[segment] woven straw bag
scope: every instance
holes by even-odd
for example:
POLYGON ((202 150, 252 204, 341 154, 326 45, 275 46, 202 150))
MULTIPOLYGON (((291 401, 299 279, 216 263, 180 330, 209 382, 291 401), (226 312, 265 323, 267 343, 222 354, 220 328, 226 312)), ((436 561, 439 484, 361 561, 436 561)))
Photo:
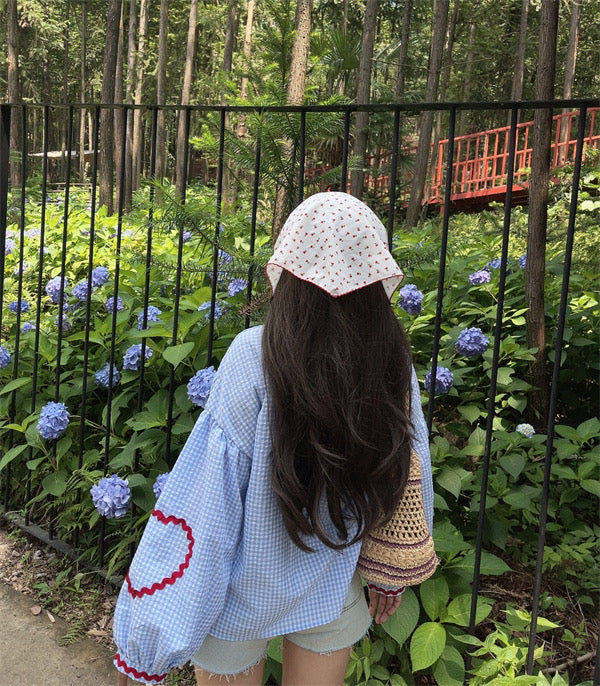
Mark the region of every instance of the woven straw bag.
POLYGON ((400 587, 420 584, 434 573, 438 563, 434 548, 433 541, 426 522, 423 503, 420 459, 415 451, 411 450, 409 477, 401 500, 389 522, 377 528, 364 537, 357 567, 360 574, 368 583, 390 587, 400 587))

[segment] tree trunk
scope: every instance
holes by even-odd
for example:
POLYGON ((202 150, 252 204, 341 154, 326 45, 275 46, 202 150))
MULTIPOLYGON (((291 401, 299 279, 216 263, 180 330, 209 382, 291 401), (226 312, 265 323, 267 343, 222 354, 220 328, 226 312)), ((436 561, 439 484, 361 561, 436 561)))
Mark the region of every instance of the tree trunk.
MULTIPOLYGON (((133 104, 133 86, 135 70, 136 52, 136 38, 138 30, 137 21, 137 0, 130 0, 129 5, 128 41, 127 58, 127 66, 125 84, 125 102, 129 104, 133 104)), ((125 161, 125 189, 124 208, 129 209, 131 205, 131 200, 133 187, 132 174, 132 153, 133 131, 133 117, 129 116, 127 122, 126 146, 125 161)))
MULTIPOLYGON (((228 0, 228 9, 226 25, 222 70, 223 74, 229 77, 231 73, 232 65, 236 23, 236 0, 228 0)), ((237 194, 236 184, 233 184, 234 172, 231 167, 232 159, 229 155, 228 160, 224 167, 223 174, 223 196, 226 205, 231 205, 234 201, 237 194)), ((226 130, 230 130, 230 116, 228 111, 225 115, 225 126, 226 130)), ((224 88, 221 97, 221 105, 225 106, 227 102, 224 88)))
MULTIPOLYGON (((87 7, 86 0, 82 0, 81 7, 81 30, 80 77, 80 100, 82 104, 86 102, 86 70, 87 48, 87 7)), ((86 161, 85 157, 86 143, 86 112, 82 107, 79 114, 79 175, 81 183, 85 182, 86 176, 86 161)))
POLYGON ((410 25, 412 10, 413 0, 405 0, 402 22, 401 39, 400 52, 399 52, 396 75, 395 90, 396 97, 398 102, 403 102, 405 95, 405 86, 408 50, 408 44, 410 32, 410 25))
MULTIPOLYGON (((426 111, 421 115, 420 132, 415 162, 413 181, 406 219, 406 228, 411 229, 418 221, 427 173, 433 123, 433 111, 426 111)), ((435 0, 434 6, 432 40, 431 47, 425 101, 432 102, 436 101, 448 16, 449 0, 435 0)))
MULTIPOLYGON (((464 72, 462 99, 465 102, 469 102, 473 64, 474 40, 475 36, 476 24, 473 20, 470 25, 467 52, 467 57, 464 72)), ((466 110, 461 110, 458 119, 457 132, 461 135, 466 134, 466 128, 468 113, 466 110)))
MULTIPOLYGON (((247 16, 244 41, 243 46, 243 50, 245 66, 243 75, 241 80, 240 91, 240 99, 243 101, 247 99, 248 78, 247 74, 249 70, 251 57, 252 45, 252 36, 253 20, 255 4, 255 0, 248 0, 247 11, 247 16)), ((238 121, 237 134, 237 138, 244 138, 246 130, 245 127, 246 115, 241 113, 238 121)))
MULTIPOLYGON (((149 16, 148 15, 148 0, 141 0, 140 5, 139 33, 138 46, 136 58, 136 72, 134 98, 134 103, 139 106, 142 102, 143 94, 144 60, 146 49, 149 16)), ((142 113, 141 109, 135 109, 133 113, 132 160, 132 170, 131 174, 132 182, 132 191, 137 190, 140 186, 140 179, 142 172, 142 113)))
MULTIPOLYGON (((115 169, 116 205, 119 208, 121 201, 121 193, 124 194, 123 201, 124 207, 127 208, 127 202, 126 185, 121 185, 121 180, 122 176, 121 171, 121 152, 126 143, 126 134, 123 130, 124 111, 121 107, 114 110, 114 153, 113 162, 115 169)), ((115 86, 114 103, 122 105, 124 101, 123 56, 124 30, 124 8, 122 4, 120 18, 118 39, 117 58, 115 73, 115 86)))
MULTIPOLYGON (((310 45, 310 38, 313 0, 298 0, 295 21, 295 36, 291 54, 290 71, 287 93, 287 103, 293 105, 301 105, 304 99, 306 75, 310 45)), ((283 179, 277 189, 273 218, 272 231, 273 240, 277 237, 287 215, 292 210, 294 202, 293 198, 295 185, 292 176, 289 180, 283 179)), ((284 143, 282 153, 284 164, 292 161, 294 150, 294 142, 288 138, 284 143)))
MULTIPOLYGON (((7 60, 8 64, 7 81, 7 100, 9 104, 17 104, 21 103, 19 71, 19 34, 17 8, 17 0, 6 0, 7 36, 7 60)), ((13 108, 11 114, 9 150, 14 153, 20 150, 20 113, 17 108, 13 108)), ((21 182, 21 168, 19 162, 10 160, 10 173, 11 185, 15 190, 21 182)))
MULTIPOLYGON (((99 206, 106 206, 108 214, 113 214, 113 174, 114 170, 113 159, 114 121, 112 110, 106 107, 101 110, 100 129, 99 182, 99 206)), ((114 103, 115 81, 115 76, 117 60, 117 49, 121 8, 121 0, 110 0, 107 14, 106 29, 106 37, 103 64, 103 74, 101 100, 102 104, 109 105, 114 103)))
MULTIPOLYGON (((166 104, 166 84, 167 50, 168 8, 168 0, 161 0, 160 7, 159 27, 158 52, 157 85, 157 104, 160 106, 166 104)), ((166 174, 166 147, 165 114, 164 110, 159 107, 157 115, 156 152, 156 171, 155 175, 157 179, 162 180, 166 174)))
MULTIPOLYGON (((529 4, 529 0, 522 0, 520 25, 519 34, 519 38, 512 85, 511 96, 511 100, 517 101, 522 99, 523 86, 525 62, 526 49, 527 43, 527 27, 529 4)), ((511 118, 511 111, 508 115, 507 125, 510 126, 511 118)))
MULTIPOLYGON (((527 347, 538 349, 530 368, 530 381, 534 387, 530 395, 528 413, 531 420, 541 426, 546 421, 549 407, 549 390, 546 372, 546 345, 544 311, 545 252, 546 246, 547 212, 552 125, 552 109, 537 109, 534 115, 529 204, 527 247, 527 261, 525 275, 525 293, 527 310, 526 323, 527 347)), ((551 100, 554 95, 559 0, 542 0, 540 22, 535 98, 541 100, 551 100)))
MULTIPOLYGON (((575 0, 570 4, 571 10, 569 37, 562 96, 564 100, 572 98, 572 89, 574 80, 579 36, 579 24, 580 20, 581 0, 575 0)), ((570 132, 569 119, 566 116, 561 122, 560 141, 567 144, 570 132)), ((568 148, 568 144, 561 148, 559 158, 562 165, 567 156, 568 148)), ((562 113, 566 114, 570 111, 563 108, 562 113)))
MULTIPOLYGON (((360 60, 357 81, 356 103, 360 105, 370 103, 371 78, 372 61, 377 21, 378 0, 366 0, 365 13, 363 23, 360 60)), ((362 167, 365 168, 368 136, 369 112, 357 112, 355 123, 355 134, 353 150, 353 154, 362 161, 362 167)), ((351 173, 351 194, 358 198, 362 198, 364 179, 364 171, 360 170, 351 173)))
MULTIPOLYGON (((186 106, 190 104, 191 87, 195 52, 198 0, 191 0, 190 5, 187 40, 186 59, 181 97, 181 105, 186 106)), ((178 127, 176 147, 176 186, 177 192, 181 198, 183 198, 187 179, 187 169, 185 163, 185 154, 188 143, 186 136, 186 121, 185 110, 180 110, 178 118, 178 127)))

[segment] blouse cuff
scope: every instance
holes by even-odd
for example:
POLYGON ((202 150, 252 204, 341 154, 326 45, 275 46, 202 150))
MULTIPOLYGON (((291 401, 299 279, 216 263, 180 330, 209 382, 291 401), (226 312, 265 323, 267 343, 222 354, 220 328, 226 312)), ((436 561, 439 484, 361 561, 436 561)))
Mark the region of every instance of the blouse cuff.
POLYGON ((405 586, 399 587, 384 587, 373 583, 367 582, 367 587, 371 590, 383 595, 390 597, 397 597, 401 596, 405 589, 405 586))
POLYGON ((117 652, 114 659, 114 664, 118 671, 139 682, 150 684, 162 684, 168 673, 160 675, 158 674, 148 674, 147 672, 138 670, 126 663, 117 652))

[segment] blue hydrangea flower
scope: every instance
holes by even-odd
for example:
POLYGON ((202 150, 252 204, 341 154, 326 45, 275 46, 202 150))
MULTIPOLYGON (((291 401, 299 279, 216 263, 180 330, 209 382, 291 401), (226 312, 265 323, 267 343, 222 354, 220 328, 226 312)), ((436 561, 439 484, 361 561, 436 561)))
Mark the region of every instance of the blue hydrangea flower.
MULTIPOLYGON (((135 344, 129 347, 123 356, 123 369, 138 371, 140 367, 142 344, 135 344)), ((146 345, 145 352, 145 358, 148 359, 153 355, 153 351, 146 345)))
MULTIPOLYGON (((69 331, 72 327, 71 323, 66 316, 63 316, 62 323, 62 331, 65 332, 69 331)), ((57 315, 54 320, 54 323, 57 328, 59 327, 60 321, 59 315, 57 315)))
POLYGON ((101 286, 108 281, 109 277, 109 269, 103 266, 99 266, 92 270, 92 286, 95 288, 101 286))
MULTIPOLYGON (((198 306, 198 311, 202 311, 207 310, 207 313, 205 314, 205 318, 208 319, 210 318, 211 301, 207 301, 198 306)), ((224 314, 225 308, 217 301, 215 303, 215 307, 214 318, 218 319, 224 314)))
POLYGON ((27 262, 23 262, 13 268, 13 274, 17 277, 22 269, 23 274, 24 273, 30 268, 30 264, 27 262))
MULTIPOLYGON (((158 322, 163 321, 158 317, 163 313, 160 309, 154 306, 149 305, 147 309, 147 322, 158 322)), ((142 331, 143 324, 144 314, 143 312, 138 315, 138 320, 137 329, 142 331)))
POLYGON ((12 302, 8 305, 8 309, 12 312, 16 314, 19 310, 22 312, 27 312, 30 310, 30 306, 28 302, 24 300, 19 300, 21 301, 16 301, 12 302))
POLYGON ((192 238, 193 234, 191 231, 187 230, 183 232, 183 234, 182 239, 184 243, 189 241, 192 238))
MULTIPOLYGON (((453 376, 450 370, 444 367, 438 367, 436 368, 435 391, 436 394, 446 394, 453 385, 453 376)), ((427 372, 424 383, 425 388, 427 391, 431 391, 431 370, 427 372)))
MULTIPOLYGON (((96 371, 94 377, 97 384, 105 388, 109 388, 109 376, 110 368, 109 363, 106 363, 100 370, 96 371)), ((115 364, 113 364, 112 386, 117 385, 120 379, 120 374, 115 364)))
POLYGON ((168 472, 158 475, 153 486, 153 490, 156 497, 157 498, 160 496, 167 482, 170 473, 168 472))
POLYGON ((21 331, 24 334, 31 330, 35 330, 36 329, 35 325, 28 321, 23 324, 21 331))
POLYGON ((49 281, 46 285, 45 289, 47 294, 50 298, 51 302, 57 304, 60 302, 61 294, 61 288, 64 289, 68 286, 68 281, 66 277, 56 276, 49 281))
POLYGON ((521 269, 525 269, 526 267, 527 259, 527 255, 526 253, 519 257, 518 263, 519 261, 519 266, 521 269))
POLYGON ((64 433, 68 426, 70 415, 66 406, 64 403, 50 401, 42 408, 37 426, 37 428, 41 436, 46 439, 57 439, 64 433))
POLYGON ((419 314, 422 309, 423 293, 413 284, 409 284, 400 289, 398 303, 408 314, 415 315, 419 314))
POLYGON ((25 232, 25 236, 28 238, 36 238, 40 236, 41 232, 39 228, 33 228, 31 229, 30 229, 25 232))
POLYGON ((120 478, 117 474, 113 474, 108 477, 104 477, 89 490, 95 507, 101 515, 107 518, 120 518, 124 516, 129 509, 131 500, 131 491, 128 485, 128 480, 120 478))
POLYGON ((225 251, 221 249, 218 252, 218 260, 221 265, 225 265, 231 263, 233 258, 230 254, 225 251))
MULTIPOLYGON (((72 290, 72 295, 82 302, 86 301, 88 297, 88 283, 87 279, 79 281, 72 290)), ((94 291, 94 287, 92 285, 92 292, 94 291)))
POLYGON ((484 269, 485 270, 480 270, 475 272, 469 276, 469 280, 472 285, 477 285, 485 283, 489 283, 491 280, 491 276, 490 272, 484 269))
POLYGON ((10 364, 11 360, 11 354, 4 346, 0 346, 0 368, 5 368, 10 364))
POLYGON ((501 258, 497 258, 495 259, 490 261, 485 265, 484 270, 489 271, 492 269, 499 269, 501 265, 501 258))
POLYGON ((482 330, 476 327, 464 329, 459 335, 456 342, 456 350, 462 355, 469 357, 474 357, 483 353, 489 345, 489 339, 483 335, 482 330))
POLYGON ((192 377, 188 383, 187 388, 188 397, 193 404, 204 408, 209 396, 213 381, 216 373, 213 366, 211 366, 199 371, 192 377))
POLYGON ((229 284, 228 289, 228 296, 234 296, 247 288, 248 284, 247 280, 243 278, 237 278, 232 280, 229 284))
POLYGON ((533 426, 527 423, 522 423, 516 426, 516 431, 527 438, 532 438, 535 434, 535 430, 533 426))
POLYGON ((10 238, 7 237, 5 240, 5 255, 9 255, 16 248, 16 244, 14 240, 10 238))
MULTIPOLYGON (((114 297, 111 297, 106 300, 105 306, 108 312, 111 313, 113 312, 114 301, 114 297)), ((124 308, 123 302, 121 298, 117 296, 117 306, 116 304, 117 311, 122 311, 124 308)))

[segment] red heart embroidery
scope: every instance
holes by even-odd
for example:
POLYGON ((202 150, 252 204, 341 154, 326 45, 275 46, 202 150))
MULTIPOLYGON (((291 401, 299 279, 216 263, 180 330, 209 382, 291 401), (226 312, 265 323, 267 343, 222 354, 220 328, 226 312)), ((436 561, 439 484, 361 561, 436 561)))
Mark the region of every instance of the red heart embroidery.
POLYGON ((188 549, 184 560, 173 573, 159 581, 154 583, 149 587, 143 587, 136 590, 130 582, 129 572, 126 577, 127 589, 131 596, 135 598, 143 597, 145 595, 152 595, 158 590, 162 590, 168 585, 172 585, 181 577, 188 566, 191 558, 194 544, 195 543, 191 528, 183 519, 172 516, 165 516, 160 510, 153 510, 151 516, 156 517, 158 521, 165 525, 173 524, 180 527, 185 532, 188 543, 188 549))

